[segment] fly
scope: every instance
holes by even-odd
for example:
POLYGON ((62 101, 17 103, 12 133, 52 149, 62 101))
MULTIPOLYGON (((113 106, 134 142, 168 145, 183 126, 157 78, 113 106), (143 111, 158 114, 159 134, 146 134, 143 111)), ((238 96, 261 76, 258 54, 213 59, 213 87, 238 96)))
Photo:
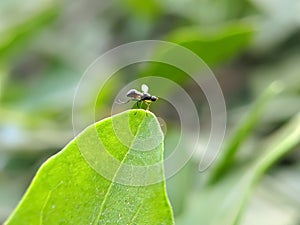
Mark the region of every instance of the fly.
POLYGON ((135 101, 138 103, 136 103, 138 108, 141 107, 142 103, 145 103, 147 106, 147 110, 149 110, 150 104, 153 102, 157 101, 158 97, 152 95, 148 93, 149 88, 148 87, 147 85, 143 84, 142 84, 141 88, 142 92, 139 91, 135 89, 132 89, 127 92, 126 96, 130 98, 128 101, 124 102, 123 102, 119 100, 119 103, 127 103, 131 101, 135 101), (140 102, 140 107, 139 105, 140 102))

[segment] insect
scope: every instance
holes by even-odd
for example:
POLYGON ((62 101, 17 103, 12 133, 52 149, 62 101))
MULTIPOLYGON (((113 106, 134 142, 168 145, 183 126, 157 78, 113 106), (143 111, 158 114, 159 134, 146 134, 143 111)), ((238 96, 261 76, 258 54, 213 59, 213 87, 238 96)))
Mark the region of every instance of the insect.
POLYGON ((131 101, 136 101, 137 107, 142 107, 141 106, 143 102, 144 103, 147 105, 147 110, 149 110, 150 104, 158 100, 158 97, 150 95, 148 92, 149 89, 147 85, 143 84, 142 84, 141 88, 142 92, 135 90, 137 89, 132 89, 127 92, 126 96, 130 98, 128 101, 124 102, 123 102, 119 100, 119 103, 127 103, 131 101), (140 102, 140 106, 139 105, 140 102))

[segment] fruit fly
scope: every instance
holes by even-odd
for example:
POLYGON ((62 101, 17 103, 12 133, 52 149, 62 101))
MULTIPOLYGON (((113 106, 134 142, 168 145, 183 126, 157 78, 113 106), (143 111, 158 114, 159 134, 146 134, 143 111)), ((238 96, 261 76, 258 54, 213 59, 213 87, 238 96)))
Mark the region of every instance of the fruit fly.
POLYGON ((136 101, 137 107, 139 107, 139 103, 141 103, 140 106, 141 106, 143 102, 147 105, 147 110, 149 110, 150 104, 153 102, 157 101, 158 97, 150 95, 148 92, 149 89, 147 85, 143 84, 142 84, 141 88, 142 92, 135 90, 137 89, 132 89, 127 92, 126 96, 130 98, 129 100, 125 102, 120 101, 117 103, 127 103, 131 101, 136 101))

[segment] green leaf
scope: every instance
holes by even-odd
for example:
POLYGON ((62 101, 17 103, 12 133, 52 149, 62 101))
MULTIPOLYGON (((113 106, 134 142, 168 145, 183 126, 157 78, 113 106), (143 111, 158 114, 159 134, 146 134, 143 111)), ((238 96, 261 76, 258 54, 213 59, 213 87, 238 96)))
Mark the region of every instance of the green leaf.
POLYGON ((195 53, 200 57, 210 66, 214 66, 219 64, 225 62, 234 57, 249 45, 255 30, 252 25, 244 23, 234 23, 219 29, 203 30, 196 26, 184 27, 180 29, 176 29, 173 33, 169 34, 168 40, 179 44, 189 49, 195 53))
MULTIPOLYGON (((235 57, 249 46, 255 30, 251 25, 244 23, 234 23, 225 27, 206 30, 201 29, 199 26, 188 26, 176 29, 165 37, 164 40, 172 42, 187 48, 200 57, 204 62, 202 66, 206 64, 211 67, 219 65, 226 62, 235 57)), ((148 67, 141 72, 141 76, 161 76, 181 84, 187 81, 190 77, 186 72, 178 68, 168 64, 155 62, 147 62, 148 67)), ((159 49, 155 50, 155 54, 161 59, 175 58, 179 62, 184 62, 192 67, 197 68, 197 66, 192 64, 189 58, 184 58, 178 51, 176 47, 167 51, 164 49, 159 49)), ((199 71, 195 70, 198 74, 199 71)))
POLYGON ((41 167, 19 205, 7 221, 6 225, 19 224, 110 224, 173 224, 173 217, 171 208, 166 194, 165 187, 163 164, 163 135, 156 117, 152 113, 141 110, 130 110, 96 123, 85 130, 65 147, 61 152, 51 158, 41 167), (99 150, 99 146, 105 147, 104 151, 99 150), (113 164, 116 160, 120 164, 113 164))

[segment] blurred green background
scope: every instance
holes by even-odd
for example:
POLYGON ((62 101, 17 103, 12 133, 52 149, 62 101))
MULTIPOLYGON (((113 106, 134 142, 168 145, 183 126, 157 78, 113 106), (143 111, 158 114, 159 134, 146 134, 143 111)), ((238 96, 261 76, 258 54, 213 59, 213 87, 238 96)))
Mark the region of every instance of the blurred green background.
MULTIPOLYGON (((142 1, 135 0, 113 1, 43 1, 31 0, 26 2, 2 0, 0 6, 0 222, 4 221, 17 204, 40 165, 50 156, 62 149, 73 137, 72 124, 72 102, 76 86, 84 71, 95 58, 112 48, 124 43, 140 40, 153 39, 175 42, 190 49, 202 58, 215 73, 223 91, 228 111, 228 122, 225 143, 231 143, 232 152, 218 158, 214 168, 221 168, 218 176, 213 167, 205 173, 198 173, 199 156, 194 156, 180 172, 167 181, 168 192, 174 211, 176 224, 234 224, 226 220, 222 223, 217 223, 218 219, 230 218, 230 212, 239 211, 238 224, 249 225, 255 224, 296 225, 300 223, 300 148, 297 135, 292 137, 293 143, 285 146, 285 154, 279 154, 270 165, 262 164, 266 167, 272 166, 270 170, 258 170, 256 178, 259 182, 252 183, 238 192, 234 190, 241 176, 236 171, 242 171, 245 165, 261 158, 265 140, 276 151, 277 144, 290 140, 288 136, 300 127, 299 120, 294 119, 300 108, 300 2, 296 0, 283 1, 275 0, 174 0, 158 1, 154 0, 142 1), (275 92, 264 99, 265 90, 275 81, 284 89, 280 93, 275 92), (243 204, 232 204, 241 196, 246 197, 250 192, 249 199, 243 204), (287 124, 291 124, 291 131, 278 135, 287 124), (215 210, 221 205, 223 209, 215 210), (238 197, 231 194, 236 192, 238 197)), ((99 96, 96 108, 96 119, 101 119, 110 115, 110 109, 118 90, 134 79, 158 73, 178 83, 190 94, 198 108, 199 116, 203 122, 204 136, 209 132, 209 124, 204 123, 209 116, 209 111, 203 104, 204 98, 197 86, 187 75, 173 67, 150 62, 146 67, 130 66, 119 72, 108 81, 99 96), (135 74, 129 78, 128 74, 135 74)), ((166 102, 162 100, 151 106, 151 110, 166 122, 166 154, 172 151, 172 143, 177 140, 180 134, 180 125, 176 111, 166 102)), ((176 95, 172 90, 167 90, 165 95, 176 95)), ((185 152, 189 147, 188 142, 186 146, 185 152)))

